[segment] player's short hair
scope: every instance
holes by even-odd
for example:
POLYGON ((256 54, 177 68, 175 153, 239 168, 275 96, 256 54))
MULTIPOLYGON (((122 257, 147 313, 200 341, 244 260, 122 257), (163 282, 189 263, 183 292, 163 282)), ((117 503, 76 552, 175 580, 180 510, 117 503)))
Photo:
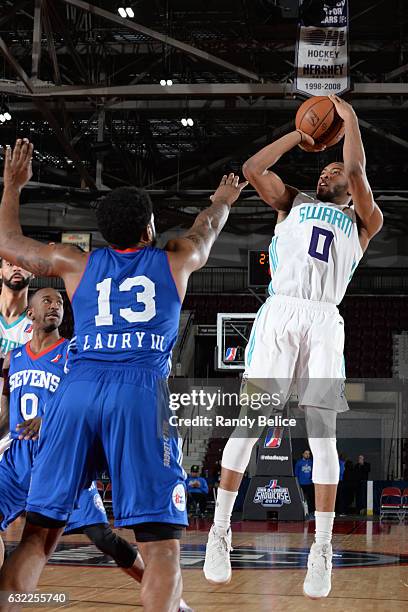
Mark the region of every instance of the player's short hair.
POLYGON ((131 187, 120 187, 112 191, 103 198, 98 201, 96 209, 96 217, 99 230, 104 238, 110 245, 122 248, 127 248, 133 246, 138 242, 151 219, 153 208, 152 202, 147 192, 142 189, 131 187))

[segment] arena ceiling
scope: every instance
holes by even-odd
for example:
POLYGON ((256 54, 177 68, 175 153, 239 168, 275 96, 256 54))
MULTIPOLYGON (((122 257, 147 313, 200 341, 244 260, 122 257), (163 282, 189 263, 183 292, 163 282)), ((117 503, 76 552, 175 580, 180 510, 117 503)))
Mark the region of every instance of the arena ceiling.
MULTIPOLYGON (((134 184, 145 186, 160 200, 203 201, 225 171, 239 171, 243 162, 255 150, 289 129, 301 100, 293 90, 295 45, 297 30, 297 0, 142 0, 125 2, 134 12, 134 19, 122 19, 116 10, 125 3, 108 0, 94 0, 93 5, 81 0, 0 0, 0 102, 13 118, 0 125, 1 143, 12 143, 17 136, 29 136, 36 145, 33 182, 26 198, 38 201, 62 200, 86 208, 95 197, 94 190, 134 184), (182 127, 181 117, 192 117, 195 126, 182 127), (160 86, 160 79, 172 79, 173 86, 160 86)), ((408 8, 404 0, 350 0, 352 101, 360 118, 367 153, 369 177, 377 194, 396 195, 408 200, 408 8)), ((287 182, 304 189, 314 189, 318 169, 329 160, 341 158, 341 146, 319 155, 307 154, 297 150, 281 159, 278 170, 287 182)), ((248 191, 247 210, 254 204, 248 191)))

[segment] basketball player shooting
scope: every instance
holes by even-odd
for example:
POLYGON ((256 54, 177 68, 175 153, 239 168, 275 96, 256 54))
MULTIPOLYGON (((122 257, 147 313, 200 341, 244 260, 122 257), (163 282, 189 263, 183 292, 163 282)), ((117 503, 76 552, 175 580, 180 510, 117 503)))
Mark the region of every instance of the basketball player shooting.
MULTIPOLYGON (((35 589, 44 566, 55 547, 71 512, 80 487, 94 470, 89 464, 96 446, 102 443, 111 476, 115 526, 133 528, 145 566, 141 589, 142 606, 148 612, 177 612, 182 592, 179 541, 187 521, 186 506, 185 473, 181 465, 182 455, 178 436, 158 435, 163 427, 162 415, 168 413, 167 378, 169 374, 171 351, 176 341, 181 307, 190 274, 205 265, 212 246, 226 222, 232 205, 238 198, 246 182, 240 184, 237 175, 224 176, 219 187, 211 197, 212 205, 198 215, 191 229, 184 236, 169 241, 164 249, 155 248, 156 235, 151 200, 145 191, 134 188, 121 188, 111 192, 99 202, 96 214, 98 227, 109 246, 86 254, 69 245, 46 245, 23 236, 19 219, 19 198, 21 190, 30 178, 33 147, 27 140, 18 140, 13 151, 5 150, 4 191, 0 211, 0 256, 40 276, 62 276, 73 308, 76 340, 71 352, 70 369, 48 409, 42 428, 28 496, 26 525, 20 544, 5 562, 0 573, 0 590, 29 592, 35 589)), ((6 604, 1 612, 16 609, 6 604)))
MULTIPOLYGON (((357 117, 351 105, 336 96, 329 96, 338 114, 344 122, 345 134, 342 162, 329 163, 322 171, 318 180, 316 197, 312 198, 285 184, 277 174, 270 170, 284 154, 299 145, 308 150, 321 150, 325 144, 317 146, 312 137, 299 130, 291 132, 261 150, 243 165, 244 175, 265 202, 277 211, 277 223, 270 249, 271 281, 268 299, 257 313, 245 354, 245 376, 248 381, 287 381, 287 397, 293 380, 298 382, 299 404, 304 408, 310 448, 313 454, 313 481, 315 489, 315 539, 308 558, 308 570, 304 585, 304 594, 312 598, 328 597, 331 587, 332 549, 331 542, 336 494, 339 477, 339 464, 336 446, 336 413, 349 409, 342 393, 335 396, 336 401, 330 402, 320 388, 322 381, 344 381, 343 349, 344 345, 344 323, 336 307, 343 298, 349 281, 371 239, 382 227, 382 214, 374 199, 366 174, 366 160, 357 117)), ((231 578, 230 552, 231 548, 230 518, 239 487, 257 437, 242 437, 233 435, 226 444, 222 458, 222 470, 213 525, 209 534, 204 569, 206 579, 215 584, 227 583, 231 578)))

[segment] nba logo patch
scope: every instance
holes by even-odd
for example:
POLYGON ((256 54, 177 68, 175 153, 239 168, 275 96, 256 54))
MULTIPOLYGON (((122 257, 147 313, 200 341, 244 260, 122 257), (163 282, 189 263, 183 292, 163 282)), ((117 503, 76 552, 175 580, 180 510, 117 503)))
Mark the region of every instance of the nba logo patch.
POLYGON ((231 348, 227 348, 225 354, 225 361, 227 361, 231 362, 235 360, 237 352, 237 347, 229 347, 231 348))
POLYGON ((25 328, 23 333, 31 333, 33 328, 32 325, 32 323, 29 323, 25 328))
POLYGON ((51 363, 56 363, 62 358, 62 354, 59 354, 51 360, 51 363))
POLYGON ((181 484, 177 484, 174 488, 172 494, 172 499, 173 503, 177 510, 181 511, 181 512, 185 511, 186 505, 186 496, 184 486, 181 484))
POLYGON ((264 448, 279 448, 281 445, 283 435, 284 427, 272 427, 274 428, 269 428, 266 435, 264 444, 264 448))

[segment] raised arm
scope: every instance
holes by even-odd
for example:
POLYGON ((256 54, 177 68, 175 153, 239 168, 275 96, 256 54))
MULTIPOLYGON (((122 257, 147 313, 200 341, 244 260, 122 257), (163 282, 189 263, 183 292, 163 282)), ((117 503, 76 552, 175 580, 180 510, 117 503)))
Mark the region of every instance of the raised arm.
POLYGON ((289 133, 268 145, 262 149, 244 163, 243 168, 243 173, 245 177, 253 186, 257 191, 262 200, 276 210, 285 213, 290 211, 293 201, 298 193, 298 190, 284 183, 278 175, 272 171, 268 170, 271 166, 275 165, 282 155, 286 153, 298 145, 315 145, 313 138, 298 129, 289 133))
POLYGON ((47 245, 23 235, 19 218, 20 194, 22 189, 30 179, 32 175, 31 160, 33 152, 33 145, 27 140, 18 139, 12 153, 10 146, 4 149, 4 188, 0 208, 0 257, 4 257, 8 261, 40 276, 61 276, 65 281, 68 294, 72 294, 78 283, 86 264, 87 255, 70 245, 63 245, 59 244, 47 245))
POLYGON ((345 172, 356 213, 360 221, 360 241, 362 248, 366 249, 371 238, 381 230, 383 223, 383 216, 380 209, 374 200, 373 194, 366 175, 366 158, 357 116, 352 106, 340 98, 334 95, 329 97, 335 106, 338 114, 344 120, 345 128, 345 137, 343 149, 343 157, 345 172))
POLYGON ((171 239, 164 248, 168 253, 170 265, 181 299, 184 298, 189 276, 192 272, 201 268, 206 264, 213 244, 222 230, 228 218, 231 207, 238 198, 243 188, 249 183, 245 182, 239 184, 239 177, 232 174, 228 176, 224 175, 218 188, 210 198, 212 205, 198 214, 193 225, 181 238, 171 239))

